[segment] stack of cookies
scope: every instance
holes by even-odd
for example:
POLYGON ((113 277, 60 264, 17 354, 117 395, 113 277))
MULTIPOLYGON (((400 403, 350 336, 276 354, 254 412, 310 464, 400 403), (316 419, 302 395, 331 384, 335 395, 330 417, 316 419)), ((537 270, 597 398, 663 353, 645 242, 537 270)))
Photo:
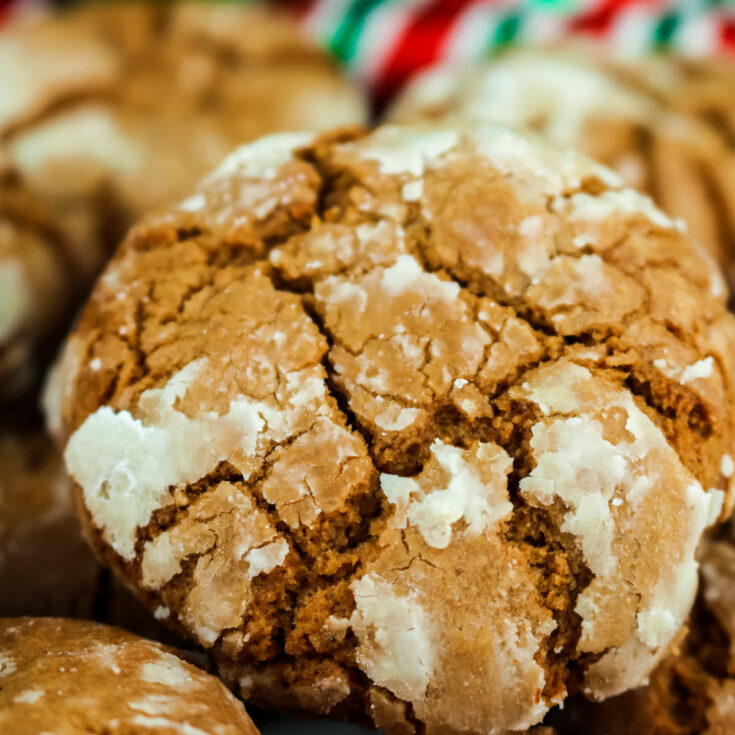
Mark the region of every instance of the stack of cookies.
MULTIPOLYGON (((257 732, 239 700, 278 713, 343 721, 397 735, 729 733, 735 730, 735 535, 728 520, 735 504, 735 320, 728 310, 735 234, 733 116, 723 92, 735 88, 735 72, 723 64, 662 59, 633 64, 560 50, 519 52, 475 69, 437 71, 417 80, 371 130, 361 94, 276 13, 252 5, 93 6, 13 28, 0 39, 0 69, 17 69, 0 94, 0 232, 0 363, 3 407, 0 482, 0 659, 0 731, 7 733, 226 735, 257 732), (44 430, 34 410, 40 380, 68 329, 43 391, 44 430)), ((264 718, 264 734, 284 725, 264 718)))

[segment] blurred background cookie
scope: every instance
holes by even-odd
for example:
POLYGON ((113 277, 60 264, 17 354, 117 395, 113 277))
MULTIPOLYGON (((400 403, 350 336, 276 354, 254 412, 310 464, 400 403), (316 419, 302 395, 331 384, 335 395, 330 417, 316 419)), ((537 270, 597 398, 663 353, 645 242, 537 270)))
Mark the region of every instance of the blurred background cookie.
POLYGON ((735 144, 732 125, 735 78, 728 64, 685 62, 670 56, 628 63, 614 62, 591 49, 572 49, 518 49, 476 66, 459 67, 445 66, 419 76, 398 99, 389 116, 398 121, 433 120, 492 120, 529 127, 564 145, 574 147, 617 170, 627 184, 650 194, 667 214, 684 219, 695 238, 725 268, 730 283, 735 283, 735 144))
POLYGON ((360 92, 341 76, 325 55, 302 38, 298 28, 273 9, 233 3, 96 3, 9 26, 0 35, 0 149, 6 162, 0 176, 0 396, 14 395, 33 382, 34 368, 45 360, 49 337, 68 323, 70 312, 128 226, 145 211, 184 192, 235 146, 261 134, 284 129, 318 129, 365 122, 366 108, 360 92))
POLYGON ((35 615, 60 615, 90 618, 94 612, 101 568, 82 536, 80 526, 72 505, 70 486, 59 451, 42 432, 0 435, 0 616, 35 615))
POLYGON ((119 629, 88 622, 48 618, 0 618, 0 728, 5 735, 53 732, 62 735, 87 735, 92 732, 110 735, 144 734, 157 735, 259 735, 241 703, 215 678, 175 655, 172 650, 119 629))
POLYGON ((365 108, 361 95, 337 71, 325 55, 301 38, 299 31, 275 11, 245 3, 93 3, 37 21, 12 26, 0 36, 0 69, 6 70, 0 101, 0 139, 30 182, 64 200, 102 193, 129 220, 160 202, 180 195, 238 144, 268 132, 298 129, 320 129, 365 122, 365 108))
POLYGON ((660 53, 632 59, 618 58, 612 60, 611 70, 631 85, 636 85, 668 108, 696 117, 719 131, 731 144, 735 143, 735 59, 731 56, 705 57, 687 57, 675 54, 660 53))
POLYGON ((6 158, 0 158, 0 421, 26 425, 36 413, 34 404, 20 404, 37 385, 44 367, 54 354, 59 333, 66 329, 72 317, 74 308, 104 261, 100 243, 107 240, 94 226, 83 205, 73 213, 68 209, 63 217, 41 192, 28 185, 18 169, 6 158))

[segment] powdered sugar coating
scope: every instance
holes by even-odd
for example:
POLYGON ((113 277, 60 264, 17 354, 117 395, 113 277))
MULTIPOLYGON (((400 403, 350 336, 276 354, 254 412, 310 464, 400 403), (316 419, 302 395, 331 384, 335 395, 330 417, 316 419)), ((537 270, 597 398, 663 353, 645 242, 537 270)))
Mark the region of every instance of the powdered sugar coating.
POLYGON ((380 480, 382 489, 388 500, 396 506, 394 525, 398 528, 405 528, 409 523, 418 529, 427 544, 435 548, 446 548, 451 541, 453 524, 462 519, 466 525, 466 533, 475 534, 492 531, 496 525, 513 511, 508 494, 506 476, 510 470, 512 461, 505 451, 496 445, 480 444, 472 451, 461 450, 438 441, 431 446, 432 458, 417 479, 383 474, 380 480))
POLYGON ((350 625, 361 642, 357 654, 359 661, 373 681, 406 700, 422 699, 433 676, 435 663, 434 641, 430 621, 414 596, 400 597, 379 575, 367 574, 352 584, 356 608, 350 620, 350 625))

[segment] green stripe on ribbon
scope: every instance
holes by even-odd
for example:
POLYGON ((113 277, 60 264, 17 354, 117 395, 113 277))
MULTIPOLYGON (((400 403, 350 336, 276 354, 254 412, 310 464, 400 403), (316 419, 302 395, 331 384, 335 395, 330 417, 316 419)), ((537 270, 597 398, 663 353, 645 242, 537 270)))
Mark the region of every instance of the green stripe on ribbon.
POLYGON ((672 12, 664 15, 659 21, 654 29, 653 38, 653 42, 655 46, 661 49, 665 49, 670 45, 672 40, 681 21, 678 14, 672 12))
POLYGON ((521 28, 522 16, 520 12, 515 12, 507 15, 501 19, 493 31, 488 43, 488 53, 492 53, 497 50, 513 42, 519 34, 521 28))
POLYGON ((343 62, 349 62, 354 57, 358 43, 369 15, 378 7, 392 0, 356 0, 348 10, 333 36, 329 45, 332 53, 343 62))

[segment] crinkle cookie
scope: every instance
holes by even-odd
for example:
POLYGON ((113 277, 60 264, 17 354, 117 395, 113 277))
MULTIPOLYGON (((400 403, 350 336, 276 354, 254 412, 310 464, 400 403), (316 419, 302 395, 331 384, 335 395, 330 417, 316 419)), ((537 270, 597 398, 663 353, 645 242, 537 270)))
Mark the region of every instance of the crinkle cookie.
POLYGON ((724 66, 662 58, 635 65, 616 64, 588 52, 580 54, 567 50, 518 50, 480 66, 457 69, 444 67, 424 74, 411 84, 397 101, 390 117, 399 121, 470 119, 527 126, 563 145, 570 145, 619 171, 626 184, 650 194, 668 214, 685 219, 693 236, 725 267, 730 283, 735 285, 735 149, 733 105, 727 106, 735 93, 735 75, 724 66))
POLYGON ((735 535, 731 524, 703 543, 699 555, 701 565, 699 593, 689 625, 690 629, 678 655, 672 656, 654 671, 648 685, 597 704, 574 700, 560 714, 558 725, 561 735, 575 735, 581 732, 592 735, 726 735, 735 731, 735 535))
POLYGON ((0 147, 9 161, 0 179, 0 394, 16 395, 32 378, 40 344, 68 321, 70 311, 134 219, 166 199, 183 195, 234 146, 265 133, 304 127, 316 129, 364 121, 366 113, 361 95, 344 80, 323 54, 304 41, 298 31, 273 11, 235 3, 96 3, 7 28, 0 36, 0 147), (17 190, 19 174, 27 190, 22 214, 17 190), (39 211, 44 210, 43 227, 39 229, 39 211), (25 215, 35 210, 33 222, 25 215))
POLYGON ((59 429, 89 537, 102 558, 137 589, 156 614, 213 651, 223 676, 247 698, 273 707, 371 721, 388 733, 481 733, 525 729, 572 691, 602 698, 639 685, 676 640, 697 590, 695 547, 703 529, 732 506, 735 321, 726 311, 723 278, 686 235, 645 197, 620 186, 616 174, 584 158, 499 125, 467 127, 384 126, 369 134, 268 136, 233 153, 187 200, 134 228, 99 282, 62 356, 51 420, 59 429))
POLYGON ((167 648, 116 628, 89 622, 49 618, 0 618, 0 728, 4 735, 23 735, 49 733, 56 735, 232 735, 258 735, 257 731, 241 703, 215 678, 181 659, 167 648))
POLYGON ((59 451, 42 432, 0 434, 0 617, 24 614, 43 615, 92 616, 101 568, 84 541, 72 503, 71 488, 59 451))

